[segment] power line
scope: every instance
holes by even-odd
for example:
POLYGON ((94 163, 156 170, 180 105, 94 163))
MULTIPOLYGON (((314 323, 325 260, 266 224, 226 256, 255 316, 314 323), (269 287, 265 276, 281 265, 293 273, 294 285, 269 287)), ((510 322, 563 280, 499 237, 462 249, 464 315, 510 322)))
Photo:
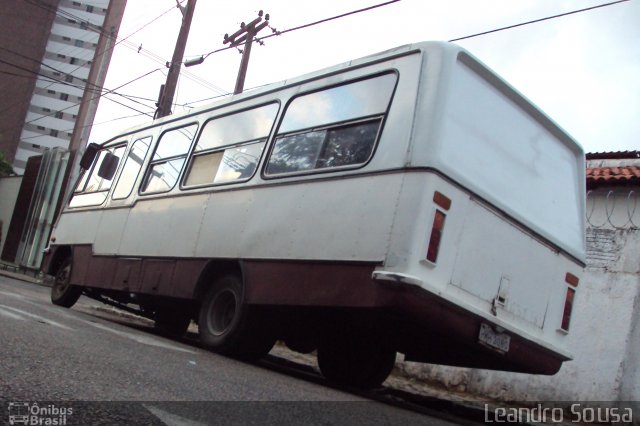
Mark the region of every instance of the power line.
POLYGON ((524 22, 517 24, 499 28, 470 35, 449 40, 449 42, 453 42, 467 39, 483 35, 485 35, 505 30, 519 27, 527 25, 561 17, 579 13, 609 6, 629 1, 630 0, 620 0, 612 2, 598 5, 551 16, 534 20, 524 22))
MULTIPOLYGON (((150 71, 123 84, 115 88, 116 89, 109 90, 105 93, 100 94, 94 98, 90 99, 90 101, 94 100, 102 96, 108 95, 116 90, 134 82, 149 75, 154 72, 158 71, 160 69, 155 69, 150 71)), ((34 122, 38 120, 55 114, 55 111, 51 114, 47 115, 25 122, 27 124, 34 122)), ((56 112, 61 112, 82 104, 82 101, 80 102, 58 111, 56 112)), ((134 108, 128 107, 132 110, 134 108)), ((139 113, 140 111, 135 110, 139 113)))
MULTIPOLYGON (((144 115, 149 115, 146 113, 141 112, 141 113, 134 114, 132 115, 119 117, 111 119, 97 123, 92 123, 77 127, 79 129, 83 129, 89 127, 93 127, 125 119, 137 117, 144 115)), ((49 136, 45 134, 40 134, 42 135, 38 135, 22 138, 21 137, 21 141, 32 139, 37 139, 35 138, 49 136)), ((59 130, 59 132, 69 132, 75 130, 76 127, 64 130, 59 130)))
MULTIPOLYGON (((23 0, 27 3, 51 13, 53 13, 57 16, 71 18, 75 21, 77 20, 86 24, 87 29, 109 37, 113 37, 113 35, 105 32, 102 28, 89 21, 64 10, 53 7, 39 0, 23 0)), ((124 95, 111 91, 95 84, 82 79, 85 83, 85 87, 79 87, 43 74, 30 70, 22 69, 28 72, 47 79, 51 83, 45 89, 54 84, 58 83, 95 93, 107 91, 105 94, 113 93, 126 98, 124 95)), ((4 50, 29 60, 37 63, 42 67, 51 68, 54 72, 80 79, 72 74, 83 66, 82 64, 69 72, 65 72, 55 68, 45 63, 5 48, 0 47, 4 50)), ((93 58, 94 60, 100 56, 105 54, 116 46, 115 45, 126 40, 125 38, 119 41, 112 46, 100 52, 95 52, 93 58)), ((141 28, 136 31, 137 32, 173 9, 173 7, 141 28)), ((0 112, 1 114, 15 107, 19 103, 15 103, 0 112)), ((133 99, 128 100, 138 103, 146 107, 149 107, 133 99)), ((43 116, 38 119, 47 117, 43 116)), ((14 66, 16 64, 8 64, 14 66)), ((134 34, 130 34, 129 37, 134 34)))
POLYGON ((261 38, 258 40, 263 40, 267 38, 306 28, 311 27, 316 25, 334 20, 374 9, 392 4, 401 1, 399 0, 392 0, 386 2, 374 5, 360 9, 338 15, 328 18, 302 25, 282 31, 273 30, 275 31, 272 34, 261 38))
MULTIPOLYGON (((483 32, 453 39, 447 41, 453 42, 471 38, 496 32, 514 28, 543 21, 565 16, 579 13, 630 1, 628 0, 620 0, 611 2, 560 14, 538 19, 483 32)), ((261 40, 286 33, 320 24, 326 22, 387 5, 401 0, 393 0, 350 12, 291 28, 283 31, 279 31, 272 29, 274 33, 256 40, 261 40)), ((184 107, 193 104, 226 96, 232 93, 227 93, 221 95, 202 99, 197 101, 184 103, 184 107)), ((201 55, 203 60, 212 54, 231 49, 233 47, 223 47, 201 55)))
MULTIPOLYGON (((94 59, 102 55, 115 48, 115 46, 121 43, 129 49, 140 53, 147 58, 164 66, 167 62, 164 58, 146 49, 137 46, 128 39, 165 15, 174 10, 173 6, 164 12, 124 38, 115 37, 117 43, 101 52, 95 52, 94 59)), ((105 32, 103 28, 86 19, 78 16, 70 12, 53 7, 44 3, 40 0, 23 0, 26 2, 47 11, 55 13, 58 16, 82 23, 86 24, 88 30, 109 37, 114 37, 110 34, 105 32)), ((224 90, 209 82, 201 78, 186 71, 182 71, 185 77, 206 88, 218 92, 224 92, 224 90)), ((69 74, 80 68, 73 69, 69 74)), ((182 0, 178 3, 182 3, 186 0, 182 0)))
MULTIPOLYGON (((112 92, 136 81, 149 75, 154 72, 158 71, 160 69, 154 69, 121 85, 114 89, 98 95, 87 101, 92 101, 100 97, 105 96, 106 99, 120 104, 139 113, 140 115, 143 114, 152 117, 152 113, 146 113, 124 104, 122 104, 114 100, 107 97, 106 96, 112 92)), ((70 106, 51 113, 26 122, 19 127, 24 127, 24 125, 29 124, 44 118, 53 116, 57 112, 62 112, 80 105, 84 102, 81 101, 70 106)), ((39 135, 23 138, 21 140, 33 139, 38 137, 47 136, 45 135, 39 135)))
MULTIPOLYGON (((338 15, 316 21, 281 31, 272 28, 273 33, 269 35, 255 39, 261 41, 268 38, 284 34, 290 32, 306 28, 341 18, 374 9, 398 2, 402 0, 392 0, 367 7, 338 15)), ((225 47, 200 55, 204 59, 213 54, 226 50, 232 49, 246 43, 241 43, 238 45, 225 47)))
MULTIPOLYGON (((145 107, 150 108, 149 106, 127 96, 117 92, 115 90, 110 90, 90 82, 85 81, 86 86, 75 85, 69 82, 56 79, 55 78, 20 66, 0 59, 0 62, 27 72, 46 79, 51 82, 51 84, 43 88, 46 89, 55 83, 76 88, 83 91, 86 90, 92 93, 114 94, 125 98, 132 102, 139 104, 145 107)), ((48 67, 56 72, 72 76, 72 75, 43 63, 37 60, 5 48, 1 47, 0 48, 1 49, 37 63, 42 66, 48 67)), ((47 117, 46 115, 31 121, 32 122, 47 117)), ((12 108, 15 104, 14 105, 0 112, 0 114, 12 108)), ((151 102, 155 102, 154 100, 137 97, 151 102)), ((109 98, 105 98, 122 105, 127 106, 109 98)))

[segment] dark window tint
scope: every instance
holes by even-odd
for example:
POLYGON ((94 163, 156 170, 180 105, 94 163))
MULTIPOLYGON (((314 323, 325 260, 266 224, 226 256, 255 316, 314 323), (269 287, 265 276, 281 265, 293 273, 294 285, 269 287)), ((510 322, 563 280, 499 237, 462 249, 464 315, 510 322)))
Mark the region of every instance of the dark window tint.
POLYGON ((300 96, 294 99, 287 108, 266 168, 266 175, 303 172, 320 169, 354 166, 366 163, 372 154, 380 127, 390 101, 397 77, 394 73, 383 75, 300 96))
POLYGON ((367 161, 373 149, 380 122, 376 120, 371 122, 353 124, 327 129, 279 137, 272 152, 267 170, 267 174, 289 173, 317 169, 346 166, 363 163, 367 161))

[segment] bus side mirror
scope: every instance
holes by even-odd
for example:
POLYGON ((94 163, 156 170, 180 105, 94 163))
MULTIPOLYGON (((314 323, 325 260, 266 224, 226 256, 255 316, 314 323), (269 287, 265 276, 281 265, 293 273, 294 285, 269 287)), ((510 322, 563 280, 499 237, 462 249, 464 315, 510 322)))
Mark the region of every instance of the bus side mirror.
POLYGON ((100 148, 99 144, 94 143, 90 143, 87 147, 80 161, 80 167, 85 170, 89 170, 94 161, 97 154, 100 148))
POLYGON ((116 172, 119 161, 119 157, 107 151, 98 171, 98 176, 104 179, 108 180, 112 180, 116 172))

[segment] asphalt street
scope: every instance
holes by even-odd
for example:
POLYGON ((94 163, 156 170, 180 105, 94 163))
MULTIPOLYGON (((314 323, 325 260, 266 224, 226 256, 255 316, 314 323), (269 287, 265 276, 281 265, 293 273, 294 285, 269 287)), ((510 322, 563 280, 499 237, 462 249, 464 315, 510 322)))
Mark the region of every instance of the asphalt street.
POLYGON ((41 418, 64 420, 65 424, 140 424, 193 425, 238 423, 251 424, 452 424, 436 418, 375 401, 256 365, 244 363, 203 349, 192 343, 167 339, 154 333, 149 325, 96 307, 99 303, 83 297, 71 310, 50 304, 48 288, 0 276, 0 401, 7 407, 0 416, 6 425, 21 418, 9 414, 37 415, 41 418))

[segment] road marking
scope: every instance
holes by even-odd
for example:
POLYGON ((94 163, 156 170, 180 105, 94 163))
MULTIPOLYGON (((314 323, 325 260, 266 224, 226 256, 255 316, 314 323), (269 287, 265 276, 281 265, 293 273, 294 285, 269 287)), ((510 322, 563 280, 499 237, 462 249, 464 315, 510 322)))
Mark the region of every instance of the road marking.
POLYGON ((10 318, 18 320, 25 320, 27 319, 23 317, 11 312, 1 309, 0 310, 0 315, 10 318))
POLYGON ((194 421, 163 410, 153 406, 145 404, 142 404, 147 410, 155 416, 161 421, 168 426, 206 426, 206 424, 194 421))
POLYGON ((19 315, 23 315, 34 319, 40 322, 57 327, 68 330, 72 330, 71 328, 66 326, 62 324, 41 316, 15 308, 0 304, 0 308, 4 308, 19 314, 19 315))
POLYGON ((10 292, 0 291, 0 294, 16 298, 23 299, 26 297, 20 294, 10 292))
POLYGON ((188 349, 182 348, 162 342, 162 341, 152 338, 146 336, 138 335, 113 329, 104 325, 92 322, 86 322, 93 326, 102 330, 107 331, 112 333, 135 341, 142 344, 159 347, 163 348, 192 354, 196 354, 196 352, 188 349))

